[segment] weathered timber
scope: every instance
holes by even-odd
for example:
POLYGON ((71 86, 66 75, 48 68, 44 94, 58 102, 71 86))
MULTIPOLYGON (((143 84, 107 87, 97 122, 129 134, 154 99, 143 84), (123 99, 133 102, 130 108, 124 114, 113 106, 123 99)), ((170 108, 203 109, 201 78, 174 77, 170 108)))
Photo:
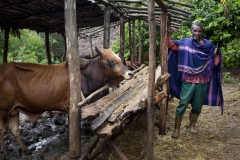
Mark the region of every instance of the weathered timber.
MULTIPOLYGON (((141 116, 143 112, 144 114, 144 110, 140 110, 139 112, 135 114, 130 116, 125 119, 124 118, 121 122, 119 121, 118 121, 112 124, 112 123, 105 122, 105 126, 99 129, 98 130, 97 132, 98 134, 101 138, 106 140, 112 138, 110 139, 115 139, 121 135, 130 125, 136 121, 139 117, 140 116, 141 116)), ((140 106, 144 106, 144 103, 142 102, 140 102, 139 105, 140 106)), ((141 108, 143 107, 139 107, 141 108)))
POLYGON ((105 123, 104 122, 112 113, 117 107, 130 98, 135 95, 136 91, 137 90, 142 87, 141 81, 140 83, 137 83, 139 84, 134 86, 130 89, 132 90, 128 90, 125 92, 119 97, 113 101, 110 105, 108 105, 106 109, 101 111, 100 115, 95 119, 92 121, 91 126, 92 130, 95 130, 103 124, 101 123, 105 123))
POLYGON ((120 123, 116 123, 110 124, 111 123, 106 123, 106 125, 104 127, 99 129, 100 133, 99 131, 98 134, 101 138, 106 139, 110 139, 113 135, 115 133, 119 133, 121 129, 120 128, 121 124, 120 123))
POLYGON ((144 74, 143 75, 147 74, 146 71, 148 67, 146 67, 144 68, 134 75, 134 76, 131 80, 123 81, 121 87, 116 90, 115 90, 108 95, 93 103, 89 105, 85 106, 81 109, 81 115, 82 119, 91 119, 95 117, 101 113, 99 112, 111 104, 115 100, 119 97, 120 97, 122 93, 129 89, 134 85, 138 83, 141 79, 140 75, 144 74))
POLYGON ((119 114, 120 116, 121 114, 124 110, 126 107, 127 106, 129 105, 129 102, 127 101, 122 104, 116 109, 114 111, 108 119, 108 121, 114 123, 112 122, 116 122, 114 121, 118 118, 119 114))
MULTIPOLYGON (((120 128, 124 128, 127 124, 131 122, 132 117, 145 110, 147 103, 146 105, 147 89, 147 79, 148 75, 144 76, 142 80, 143 82, 136 84, 139 85, 142 83, 143 83, 142 87, 137 90, 137 92, 133 97, 129 97, 129 100, 125 103, 129 103, 128 104, 124 110, 123 112, 121 107, 119 107, 119 110, 121 111, 116 110, 113 112, 111 116, 113 116, 115 121, 114 123, 112 120, 113 119, 109 119, 112 121, 105 121, 101 128, 99 128, 97 132, 101 138, 109 139, 112 136, 119 133, 119 130, 123 130, 120 128)), ((161 92, 156 95, 154 99, 154 104, 158 103, 159 101, 160 100, 167 96, 165 92, 161 92)), ((160 67, 158 67, 156 71, 157 78, 161 74, 160 67)))

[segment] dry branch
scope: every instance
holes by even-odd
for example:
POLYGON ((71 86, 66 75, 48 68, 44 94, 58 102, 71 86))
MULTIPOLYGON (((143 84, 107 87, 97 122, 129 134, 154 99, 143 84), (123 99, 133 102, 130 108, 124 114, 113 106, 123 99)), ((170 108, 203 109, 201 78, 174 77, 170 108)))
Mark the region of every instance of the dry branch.
POLYGON ((88 102, 89 102, 89 100, 99 93, 109 88, 109 85, 105 85, 105 86, 99 89, 88 96, 87 98, 83 99, 84 100, 79 103, 78 102, 78 106, 80 106, 80 107, 84 104, 88 102))

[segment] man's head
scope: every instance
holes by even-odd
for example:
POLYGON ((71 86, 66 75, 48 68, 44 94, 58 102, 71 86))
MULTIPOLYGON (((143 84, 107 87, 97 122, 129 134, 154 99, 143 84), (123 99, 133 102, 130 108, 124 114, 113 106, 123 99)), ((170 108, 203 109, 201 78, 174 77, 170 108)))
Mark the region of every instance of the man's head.
POLYGON ((190 30, 192 34, 192 38, 196 40, 200 41, 202 35, 203 27, 203 26, 200 22, 196 22, 192 24, 191 29, 192 30, 190 30))

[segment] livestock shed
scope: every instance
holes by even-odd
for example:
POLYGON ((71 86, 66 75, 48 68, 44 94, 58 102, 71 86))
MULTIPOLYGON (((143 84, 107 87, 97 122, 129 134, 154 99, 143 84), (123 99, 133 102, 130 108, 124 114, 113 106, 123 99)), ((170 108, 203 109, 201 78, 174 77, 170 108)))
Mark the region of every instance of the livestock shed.
MULTIPOLYGON (((3 58, 3 63, 7 63, 8 41, 10 31, 16 31, 20 29, 27 29, 34 30, 38 32, 44 32, 46 37, 46 48, 49 48, 48 36, 52 33, 58 33, 63 35, 66 41, 66 53, 68 57, 69 72, 71 73, 70 90, 69 131, 69 159, 76 159, 81 157, 81 147, 80 140, 81 138, 79 124, 80 114, 79 103, 85 100, 81 95, 81 90, 79 90, 79 82, 80 72, 78 66, 80 66, 77 37, 83 38, 97 36, 102 31, 104 31, 103 48, 110 48, 109 38, 110 34, 110 28, 117 25, 120 25, 120 49, 119 53, 121 58, 123 58, 124 52, 124 42, 125 40, 124 25, 127 21, 131 27, 129 30, 129 35, 131 43, 131 59, 132 65, 137 61, 135 34, 135 20, 142 21, 147 21, 149 25, 150 40, 149 45, 149 66, 142 71, 140 80, 142 84, 142 89, 147 88, 144 92, 144 96, 139 94, 140 103, 136 106, 142 106, 140 110, 147 110, 147 118, 148 126, 147 131, 148 135, 147 144, 147 159, 153 159, 153 129, 154 125, 153 118, 153 107, 155 103, 154 92, 158 78, 165 80, 161 81, 161 95, 159 99, 161 105, 159 115, 159 133, 164 135, 166 126, 166 111, 168 100, 166 95, 168 90, 167 71, 167 33, 171 30, 175 31, 181 26, 181 22, 187 20, 191 15, 191 9, 195 6, 177 1, 169 0, 150 0, 148 1, 138 0, 45 0, 5 0, 0 2, 0 26, 4 33, 5 38, 3 58), (161 63, 161 68, 156 70, 156 25, 160 25, 161 43, 160 51, 161 63)), ((108 143, 119 156, 120 159, 127 159, 125 155, 118 148, 111 137, 112 132, 109 130, 114 130, 120 124, 116 122, 112 127, 105 122, 110 115, 117 107, 112 106, 107 117, 100 115, 101 117, 94 120, 93 126, 94 130, 99 130, 100 137, 109 137, 105 139, 108 143), (101 129, 104 127, 108 129, 102 130, 98 128, 101 124, 101 129), (99 118, 102 123, 99 125, 99 118)), ((107 96, 111 97, 117 92, 124 94, 120 88, 112 92, 107 96)), ((48 59, 48 63, 51 64, 50 58, 49 49, 46 49, 46 54, 48 59)), ((141 89, 133 86, 130 90, 134 90, 129 94, 134 95, 135 90, 141 89)), ((119 131, 114 137, 118 136, 123 131, 119 131)), ((133 116, 135 112, 127 112, 133 116)), ((123 113, 122 117, 127 116, 123 113)), ((125 103, 122 99, 120 102, 125 103)), ((85 111, 89 106, 85 107, 85 111)), ((83 154, 82 157, 87 158, 83 154)), ((96 107, 101 108, 101 106, 96 107)))

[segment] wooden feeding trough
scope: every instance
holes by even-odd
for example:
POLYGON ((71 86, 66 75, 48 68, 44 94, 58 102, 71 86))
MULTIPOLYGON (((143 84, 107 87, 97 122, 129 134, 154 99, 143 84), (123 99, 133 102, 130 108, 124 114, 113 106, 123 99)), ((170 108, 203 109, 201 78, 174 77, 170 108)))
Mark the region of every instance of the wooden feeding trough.
MULTIPOLYGON (((148 71, 148 66, 143 65, 133 72, 136 72, 134 76, 131 80, 123 81, 120 87, 113 91, 109 94, 94 103, 88 105, 81 108, 81 119, 90 121, 91 129, 95 135, 88 147, 82 153, 81 159, 94 159, 106 149, 109 145, 116 153, 120 159, 127 159, 126 157, 116 145, 113 141, 120 136, 130 124, 136 120, 145 110, 147 105, 146 101, 147 97, 148 71), (96 147, 100 139, 102 143, 96 147)), ((159 66, 156 70, 155 89, 158 91, 154 98, 154 104, 156 104, 168 95, 164 91, 160 91, 161 86, 170 76, 168 73, 162 76, 161 75, 161 67, 159 66)), ((78 104, 81 106, 88 100, 88 98, 78 104)), ((105 89, 109 87, 102 87, 105 89)), ((102 92, 102 89, 98 90, 102 92)))

